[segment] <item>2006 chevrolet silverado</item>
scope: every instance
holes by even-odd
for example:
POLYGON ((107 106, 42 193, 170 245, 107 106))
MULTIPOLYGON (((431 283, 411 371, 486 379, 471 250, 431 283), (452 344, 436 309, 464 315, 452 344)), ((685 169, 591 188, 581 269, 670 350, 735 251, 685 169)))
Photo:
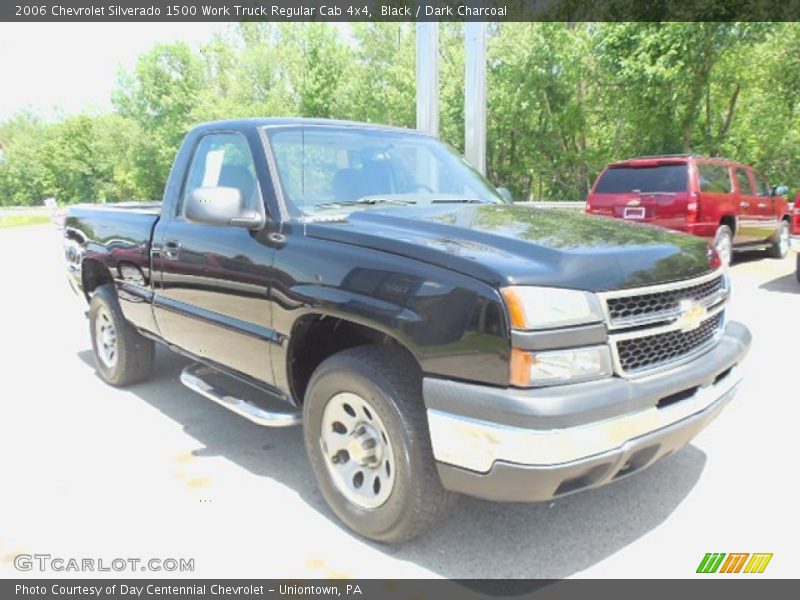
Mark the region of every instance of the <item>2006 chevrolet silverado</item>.
POLYGON ((91 338, 98 372, 109 384, 122 386, 145 379, 152 369, 155 341, 194 359, 180 377, 186 386, 262 426, 302 425, 306 451, 322 493, 337 516, 360 535, 389 543, 407 540, 431 527, 459 493, 503 501, 541 501, 604 484, 638 471, 687 444, 735 394, 751 338, 746 326, 726 320, 729 278, 708 243, 683 234, 588 215, 512 205, 458 155, 437 140, 417 132, 365 124, 297 119, 254 119, 203 124, 188 133, 173 166, 162 203, 73 208, 66 218, 65 243, 70 282, 88 301, 91 338))

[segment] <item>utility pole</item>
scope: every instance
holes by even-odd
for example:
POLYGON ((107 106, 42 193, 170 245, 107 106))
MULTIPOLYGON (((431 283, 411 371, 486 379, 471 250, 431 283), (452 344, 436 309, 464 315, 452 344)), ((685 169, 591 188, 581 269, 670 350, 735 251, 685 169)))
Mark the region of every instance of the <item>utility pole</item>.
POLYGON ((439 133, 439 22, 417 22, 416 27, 416 66, 417 100, 416 106, 417 114, 417 129, 434 136, 438 137, 439 133))
POLYGON ((487 107, 487 84, 486 80, 487 60, 487 27, 485 22, 466 22, 465 27, 465 154, 468 161, 482 173, 486 174, 486 129, 487 107))

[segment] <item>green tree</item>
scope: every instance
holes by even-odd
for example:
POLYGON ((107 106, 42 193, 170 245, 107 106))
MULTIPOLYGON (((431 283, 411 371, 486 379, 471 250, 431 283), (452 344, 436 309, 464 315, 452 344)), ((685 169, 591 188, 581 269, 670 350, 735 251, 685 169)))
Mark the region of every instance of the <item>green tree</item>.
POLYGON ((414 127, 416 119, 415 94, 415 40, 413 23, 353 23, 352 34, 355 44, 341 89, 340 116, 351 119, 399 126, 414 127))
POLYGON ((184 42, 172 44, 160 44, 140 57, 133 72, 121 72, 118 89, 112 97, 117 113, 135 122, 145 134, 138 138, 135 147, 134 177, 138 189, 147 197, 160 198, 167 178, 172 160, 186 131, 195 121, 193 112, 201 103, 201 98, 206 82, 203 62, 184 42))
POLYGON ((47 140, 48 128, 40 119, 28 112, 23 112, 0 124, 0 138, 6 147, 4 164, 0 165, 0 205, 22 205, 29 206, 37 204, 49 195, 47 168, 43 160, 44 154, 43 149, 47 140))

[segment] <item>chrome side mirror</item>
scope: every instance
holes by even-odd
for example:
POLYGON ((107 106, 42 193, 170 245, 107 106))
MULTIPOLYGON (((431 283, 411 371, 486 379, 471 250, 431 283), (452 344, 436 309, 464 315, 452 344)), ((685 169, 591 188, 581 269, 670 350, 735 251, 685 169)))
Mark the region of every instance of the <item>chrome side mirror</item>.
POLYGON ((188 197, 184 213, 188 222, 203 224, 242 227, 249 229, 259 229, 265 225, 265 218, 256 211, 246 208, 241 190, 233 187, 209 187, 194 189, 188 197))
POLYGON ((772 195, 775 196, 784 196, 788 194, 789 190, 787 186, 783 185, 778 185, 780 186, 774 186, 772 195))

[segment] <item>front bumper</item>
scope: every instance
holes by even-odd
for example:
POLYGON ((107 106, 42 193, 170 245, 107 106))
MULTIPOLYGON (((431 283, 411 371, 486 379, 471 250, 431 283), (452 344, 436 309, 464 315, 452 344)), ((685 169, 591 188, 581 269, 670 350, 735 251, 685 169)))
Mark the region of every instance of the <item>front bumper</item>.
POLYGON ((446 488, 473 496, 502 501, 540 501, 611 482, 646 467, 689 443, 720 411, 735 394, 742 379, 742 365, 752 339, 746 326, 731 322, 716 347, 694 361, 659 374, 636 380, 615 378, 581 384, 527 390, 494 388, 431 378, 424 379, 424 392, 433 449, 441 480, 446 488))

